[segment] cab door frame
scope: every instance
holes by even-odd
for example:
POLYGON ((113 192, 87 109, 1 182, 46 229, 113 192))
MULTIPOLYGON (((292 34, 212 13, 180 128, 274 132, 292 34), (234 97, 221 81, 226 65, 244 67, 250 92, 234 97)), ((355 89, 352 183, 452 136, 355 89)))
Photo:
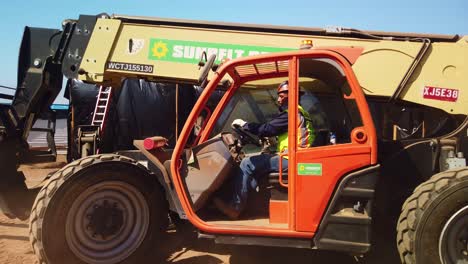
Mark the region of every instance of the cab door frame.
POLYGON ((289 189, 288 193, 290 228, 298 232, 317 232, 326 210, 338 185, 345 175, 357 170, 377 164, 377 139, 375 129, 366 99, 348 60, 338 52, 335 57, 330 54, 303 54, 293 57, 290 62, 289 81, 289 116, 288 129, 289 133, 288 150, 289 161, 288 172, 289 176, 288 181, 289 189), (337 63, 342 69, 351 90, 351 94, 342 99, 354 99, 362 121, 362 125, 353 129, 350 136, 352 142, 345 144, 329 145, 304 149, 299 149, 297 144, 298 124, 299 84, 298 86, 300 59, 329 59, 337 63), (314 170, 320 170, 320 175, 299 173, 299 166, 310 167, 314 170))
MULTIPOLYGON (((333 51, 329 50, 302 50, 300 51, 292 51, 247 57, 229 61, 220 66, 196 103, 185 124, 172 154, 171 170, 172 180, 176 192, 188 220, 197 228, 205 233, 223 235, 259 236, 280 237, 312 238, 315 233, 311 231, 301 231, 297 230, 295 221, 296 205, 296 197, 289 197, 291 203, 291 207, 289 211, 291 223, 288 229, 268 228, 253 226, 239 226, 217 225, 205 222, 196 214, 191 205, 189 196, 186 191, 179 171, 180 167, 180 159, 197 118, 200 114, 208 99, 222 79, 224 75, 234 71, 234 67, 255 64, 260 64, 275 61, 289 61, 289 78, 292 83, 291 95, 297 95, 297 85, 295 81, 297 78, 297 59, 305 57, 329 58, 336 61, 341 65, 346 65, 344 68, 348 76, 352 76, 353 86, 358 87, 357 81, 348 63, 344 57, 333 51)), ((204 129, 199 140, 199 144, 207 140, 211 132, 216 121, 227 102, 228 98, 236 87, 232 86, 222 99, 217 107, 213 112, 204 129)), ((293 117, 293 121, 288 124, 289 131, 293 131, 294 135, 289 137, 289 144, 292 149, 290 159, 293 165, 297 159, 295 133, 295 129, 297 122, 293 117)), ((294 106, 294 110, 289 111, 290 116, 296 111, 297 114, 297 99, 289 103, 294 106)), ((290 176, 290 183, 294 191, 296 188, 296 177, 290 176)), ((297 175, 296 167, 291 165, 289 175, 297 175)), ((264 76, 275 77, 284 76, 283 74, 273 73, 264 76)), ((250 78, 246 77, 243 82, 255 79, 255 77, 250 78)), ((292 195, 292 191, 287 195, 292 195)), ((363 96, 361 100, 365 100, 363 96)), ((372 138, 371 134, 368 138, 372 138)))

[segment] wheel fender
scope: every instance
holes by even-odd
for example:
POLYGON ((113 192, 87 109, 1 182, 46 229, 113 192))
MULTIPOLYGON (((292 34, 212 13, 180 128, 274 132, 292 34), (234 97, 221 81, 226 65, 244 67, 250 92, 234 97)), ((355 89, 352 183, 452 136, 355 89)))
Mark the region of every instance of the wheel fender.
MULTIPOLYGON (((99 155, 94 155, 84 158, 76 160, 68 164, 64 167, 58 171, 53 174, 46 182, 44 186, 48 186, 52 185, 52 188, 47 189, 47 194, 50 198, 57 190, 58 186, 59 186, 63 183, 61 182, 52 183, 55 181, 68 181, 72 179, 69 177, 79 177, 84 174, 84 172, 92 168, 113 162, 133 168, 141 171, 149 177, 145 177, 148 181, 148 186, 153 186, 160 189, 165 194, 165 189, 157 179, 153 172, 149 170, 144 166, 137 161, 128 157, 120 155, 114 154, 103 154, 99 155)), ((46 189, 42 189, 40 193, 46 191, 46 189)), ((35 204, 32 206, 35 207, 35 204)))

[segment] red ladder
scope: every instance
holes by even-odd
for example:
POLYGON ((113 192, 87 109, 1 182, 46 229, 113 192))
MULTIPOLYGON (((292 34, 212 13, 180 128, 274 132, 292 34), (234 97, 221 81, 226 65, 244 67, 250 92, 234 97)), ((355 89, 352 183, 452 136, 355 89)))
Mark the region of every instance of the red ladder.
POLYGON ((100 134, 103 135, 103 130, 104 132, 106 118, 108 111, 109 104, 111 97, 112 87, 106 87, 100 86, 96 104, 91 125, 95 125, 100 127, 100 134))

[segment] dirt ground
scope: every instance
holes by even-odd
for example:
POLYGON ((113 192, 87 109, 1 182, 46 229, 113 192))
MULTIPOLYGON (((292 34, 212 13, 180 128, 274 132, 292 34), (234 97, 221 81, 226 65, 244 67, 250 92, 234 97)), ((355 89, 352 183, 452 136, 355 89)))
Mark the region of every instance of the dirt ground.
MULTIPOLYGON (((331 252, 321 252, 312 250, 298 249, 289 249, 266 247, 232 246, 224 245, 218 245, 210 240, 197 239, 197 233, 188 225, 178 232, 174 229, 170 229, 164 245, 160 246, 155 245, 155 251, 162 253, 159 257, 148 257, 154 261, 147 263, 167 263, 190 264, 219 264, 223 263, 238 264, 243 264, 266 263, 272 264, 299 263, 356 263, 353 258, 347 255, 331 252)), ((34 264, 38 263, 29 243, 28 232, 28 221, 13 220, 9 219, 5 216, 0 214, 0 263, 5 264, 34 264)))
MULTIPOLYGON (((155 245, 155 252, 159 252, 159 257, 148 256, 148 263, 167 263, 190 264, 218 264, 222 263, 239 264, 252 264, 257 263, 280 264, 285 264, 292 263, 296 264, 305 263, 338 263, 342 264, 357 263, 354 258, 348 255, 334 252, 319 251, 307 249, 281 248, 250 246, 219 245, 210 240, 202 239, 197 239, 197 232, 187 223, 181 229, 169 228, 167 237, 162 245, 155 245)), ((0 264, 34 264, 38 262, 33 252, 29 242, 28 227, 28 221, 12 220, 0 213, 0 264)), ((56 167, 60 167, 64 165, 64 161, 60 160, 55 164, 22 168, 26 176, 28 187, 35 186, 40 183, 42 179, 56 167)), ((378 263, 382 263, 382 257, 378 263)), ((392 261, 387 263, 397 263, 392 261)))

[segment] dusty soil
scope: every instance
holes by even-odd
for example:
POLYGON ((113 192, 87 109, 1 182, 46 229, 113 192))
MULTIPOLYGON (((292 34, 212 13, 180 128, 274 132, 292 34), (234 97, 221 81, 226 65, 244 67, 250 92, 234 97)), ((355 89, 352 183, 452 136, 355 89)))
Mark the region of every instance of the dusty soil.
MULTIPOLYGON (((220 263, 243 264, 266 263, 270 264, 307 263, 337 263, 344 264, 357 262, 351 256, 334 252, 328 252, 304 249, 246 246, 219 245, 210 240, 197 239, 197 232, 187 223, 177 230, 173 227, 168 230, 167 237, 162 245, 155 245, 155 252, 159 252, 158 256, 148 256, 148 261, 152 263, 204 264, 216 264, 220 263)), ((28 221, 12 220, 0 213, 0 264, 32 264, 38 263, 29 242, 28 221)), ((45 176, 65 164, 64 160, 60 160, 55 164, 45 164, 34 166, 26 166, 22 168, 27 178, 28 187, 38 186, 45 176)), ((378 263, 387 258, 382 255, 378 263)), ((392 261, 384 263, 397 263, 392 261)))
MULTIPOLYGON (((352 257, 342 254, 331 252, 322 252, 310 250, 298 249, 289 249, 266 247, 233 246, 223 245, 218 245, 209 240, 197 239, 197 234, 188 224, 178 232, 174 229, 169 229, 165 244, 154 250, 162 253, 159 257, 153 256, 149 256, 148 260, 153 260, 152 263, 204 264, 218 264, 222 263, 241 264, 267 263, 271 264, 300 263, 355 263, 352 257)), ((5 264, 36 264, 38 262, 30 246, 28 235, 28 221, 13 220, 9 219, 5 216, 0 214, 0 263, 5 264)))
POLYGON ((37 263, 36 258, 29 243, 28 232, 28 225, 27 221, 12 220, 1 214, 0 215, 0 263, 9 264, 28 264, 37 263))

